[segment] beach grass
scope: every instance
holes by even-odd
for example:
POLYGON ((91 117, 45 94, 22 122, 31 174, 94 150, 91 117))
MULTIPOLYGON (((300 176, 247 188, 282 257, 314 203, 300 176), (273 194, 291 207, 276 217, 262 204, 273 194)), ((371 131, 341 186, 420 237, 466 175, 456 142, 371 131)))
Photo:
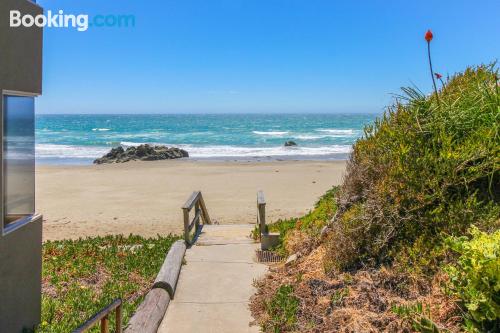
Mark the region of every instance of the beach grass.
MULTIPOLYGON (((127 236, 118 235, 116 236, 96 237, 74 240, 50 241, 43 244, 42 299, 42 318, 40 326, 36 329, 36 333, 47 332, 55 333, 72 331, 100 310, 111 303, 117 298, 123 298, 123 323, 126 324, 152 284, 171 246, 179 237, 172 235, 147 238, 133 235, 127 236)), ((111 315, 110 322, 110 327, 114 327, 114 319, 111 315)), ((89 332, 99 332, 99 327, 96 327, 89 332)))

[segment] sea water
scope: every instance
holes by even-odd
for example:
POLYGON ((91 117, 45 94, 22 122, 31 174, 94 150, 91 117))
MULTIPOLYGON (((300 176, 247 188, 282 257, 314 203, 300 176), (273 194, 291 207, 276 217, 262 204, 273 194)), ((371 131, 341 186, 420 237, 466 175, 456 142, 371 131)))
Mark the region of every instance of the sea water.
POLYGON ((377 117, 373 114, 192 114, 174 115, 170 114, 154 115, 84 115, 36 115, 36 148, 37 164, 90 164, 94 159, 103 155, 113 147, 121 146, 125 148, 145 143, 166 145, 182 148, 188 151, 191 159, 218 160, 245 160, 254 161, 286 159, 306 160, 346 159, 354 142, 363 135, 363 128, 377 117), (297 146, 285 148, 284 143, 290 140, 296 142, 297 146))

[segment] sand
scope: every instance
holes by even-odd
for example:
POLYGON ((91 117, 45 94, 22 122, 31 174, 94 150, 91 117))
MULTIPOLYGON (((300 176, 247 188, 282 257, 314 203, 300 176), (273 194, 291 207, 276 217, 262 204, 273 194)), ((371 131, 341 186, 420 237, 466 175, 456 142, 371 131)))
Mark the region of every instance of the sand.
POLYGON ((271 222, 278 219, 302 215, 312 208, 319 197, 332 186, 340 183, 346 162, 336 161, 293 161, 247 162, 171 160, 150 162, 132 162, 121 164, 74 166, 37 166, 36 175, 37 193, 36 210, 44 215, 43 240, 51 240, 111 234, 139 234, 145 236, 165 235, 169 233, 181 234, 183 227, 181 207, 194 189, 202 191, 211 219, 221 224, 256 223, 256 192, 261 189, 265 192, 267 203, 267 221, 271 222))

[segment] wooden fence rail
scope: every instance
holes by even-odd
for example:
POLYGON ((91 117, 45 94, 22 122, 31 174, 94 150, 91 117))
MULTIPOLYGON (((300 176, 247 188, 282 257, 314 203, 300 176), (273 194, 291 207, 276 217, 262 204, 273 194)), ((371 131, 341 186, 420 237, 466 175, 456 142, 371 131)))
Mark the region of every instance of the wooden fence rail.
POLYGON ((266 225, 266 217, 265 213, 266 203, 264 193, 263 191, 258 191, 257 196, 257 208, 258 212, 257 217, 257 223, 259 227, 259 238, 262 242, 262 234, 267 232, 266 225))
POLYGON ((85 332, 94 326, 100 321, 101 333, 109 333, 109 314, 115 309, 115 333, 122 333, 122 299, 116 299, 115 301, 102 310, 96 314, 82 325, 72 332, 75 333, 81 333, 85 332))
POLYGON ((192 245, 195 241, 201 229, 200 219, 205 224, 212 224, 204 201, 202 195, 200 191, 194 191, 186 202, 182 207, 184 220, 184 237, 187 245, 192 245), (194 218, 190 221, 189 214, 193 207, 194 207, 195 214, 194 218), (194 227, 195 231, 193 236, 191 239, 191 232, 194 227))
POLYGON ((258 209, 257 218, 257 223, 259 227, 259 231, 261 246, 261 250, 268 250, 274 247, 279 244, 279 240, 280 234, 278 233, 270 233, 267 225, 266 224, 266 202, 265 197, 263 191, 258 191, 257 196, 257 211, 258 209))

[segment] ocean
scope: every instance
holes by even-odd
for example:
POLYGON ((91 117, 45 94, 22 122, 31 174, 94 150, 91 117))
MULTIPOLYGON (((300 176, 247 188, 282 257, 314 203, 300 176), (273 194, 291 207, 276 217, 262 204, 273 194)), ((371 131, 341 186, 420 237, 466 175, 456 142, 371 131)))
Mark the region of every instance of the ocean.
POLYGON ((346 159, 351 150, 351 146, 363 133, 363 127, 374 120, 377 115, 371 114, 189 114, 179 115, 164 114, 160 115, 36 115, 36 156, 38 164, 91 164, 95 158, 100 157, 114 147, 121 145, 125 148, 145 143, 179 147, 187 150, 193 159, 217 160, 260 160, 292 159, 307 160, 346 159), (289 140, 296 142, 296 147, 284 147, 284 143, 289 140))

